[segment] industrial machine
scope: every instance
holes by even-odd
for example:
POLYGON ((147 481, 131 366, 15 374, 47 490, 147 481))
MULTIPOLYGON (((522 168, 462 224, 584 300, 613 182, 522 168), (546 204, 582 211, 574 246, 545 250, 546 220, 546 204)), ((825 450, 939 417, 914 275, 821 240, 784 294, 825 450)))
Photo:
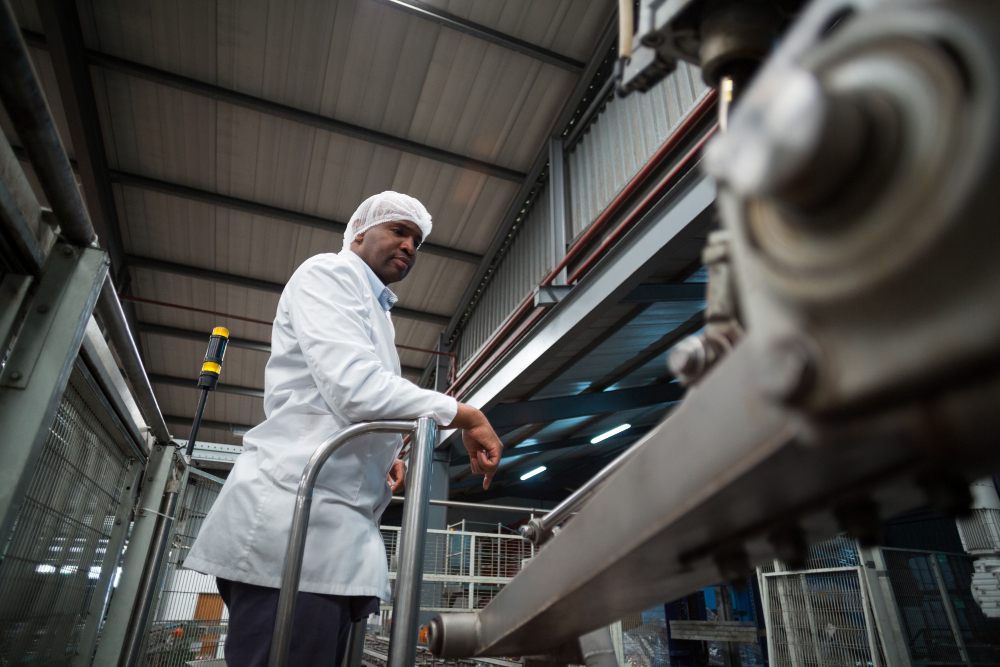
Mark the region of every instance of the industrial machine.
POLYGON ((818 0, 812 3, 642 0, 634 39, 623 44, 619 89, 626 94, 650 88, 681 59, 699 63, 707 81, 719 89, 720 131, 707 147, 701 166, 718 181, 719 232, 712 236, 705 258, 710 277, 706 328, 673 352, 670 368, 692 389, 678 410, 553 512, 525 528, 524 535, 546 547, 484 610, 438 616, 431 628, 432 651, 444 657, 579 653, 578 639, 624 615, 739 575, 768 558, 802 563, 808 542, 844 531, 864 542, 874 539, 881 520, 906 509, 927 504, 959 513, 969 507, 969 481, 996 470, 1000 453, 995 441, 1000 400, 1000 234, 991 196, 1000 188, 1000 4, 907 0, 818 0))

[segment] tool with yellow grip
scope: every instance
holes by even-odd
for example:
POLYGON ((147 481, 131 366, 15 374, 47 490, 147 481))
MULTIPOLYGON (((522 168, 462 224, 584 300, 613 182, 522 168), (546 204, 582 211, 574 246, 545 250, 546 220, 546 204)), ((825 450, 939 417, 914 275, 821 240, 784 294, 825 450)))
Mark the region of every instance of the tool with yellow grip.
POLYGON ((201 391, 186 450, 189 460, 192 455, 207 399, 208 392, 214 390, 221 374, 224 357, 229 338, 229 330, 224 327, 215 327, 212 332, 197 384, 201 391))

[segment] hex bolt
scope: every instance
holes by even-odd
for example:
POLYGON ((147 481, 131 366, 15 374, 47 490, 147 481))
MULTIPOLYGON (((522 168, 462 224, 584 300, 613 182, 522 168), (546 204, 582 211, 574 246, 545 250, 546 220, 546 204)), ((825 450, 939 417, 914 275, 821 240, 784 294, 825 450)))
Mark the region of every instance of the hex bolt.
POLYGON ((23 375, 20 371, 13 371, 10 376, 11 381, 18 381, 22 379, 23 375))
POLYGON ((761 388, 765 395, 778 402, 792 404, 801 399, 812 386, 815 378, 814 356, 806 342, 796 337, 786 337, 778 340, 765 348, 761 372, 761 388))

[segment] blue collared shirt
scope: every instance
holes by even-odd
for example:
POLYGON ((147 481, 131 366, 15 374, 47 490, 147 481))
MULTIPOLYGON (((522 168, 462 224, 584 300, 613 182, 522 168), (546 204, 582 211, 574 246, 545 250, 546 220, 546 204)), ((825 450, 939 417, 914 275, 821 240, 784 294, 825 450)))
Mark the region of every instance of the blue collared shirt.
POLYGON ((373 292, 382 308, 387 312, 393 307, 398 300, 398 298, 378 277, 367 263, 362 260, 360 260, 365 269, 373 292))

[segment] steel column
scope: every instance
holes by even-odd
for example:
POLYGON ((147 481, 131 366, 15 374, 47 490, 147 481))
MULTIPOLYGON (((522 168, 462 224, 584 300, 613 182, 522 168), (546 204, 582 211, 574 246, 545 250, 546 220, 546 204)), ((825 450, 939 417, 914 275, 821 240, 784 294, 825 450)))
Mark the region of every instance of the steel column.
POLYGON ((163 560, 173 533, 176 509, 180 495, 186 484, 188 476, 187 466, 179 448, 171 445, 168 449, 173 463, 163 496, 161 497, 156 517, 152 540, 144 562, 136 596, 136 601, 129 618, 122 656, 119 664, 125 667, 133 667, 139 664, 142 648, 147 632, 150 608, 158 590, 161 577, 163 560))
MULTIPOLYGON (((127 255, 127 261, 131 266, 155 271, 165 272, 188 277, 264 291, 280 295, 285 285, 281 283, 248 276, 239 275, 152 258, 133 255, 127 255)), ((394 316, 428 322, 437 325, 445 325, 448 321, 448 316, 399 306, 395 306, 392 311, 394 316)))
MULTIPOLYGON (((566 239, 567 220, 566 211, 566 187, 567 183, 566 174, 566 164, 563 139, 556 137, 549 139, 549 163, 548 200, 552 240, 552 247, 551 266, 556 266, 565 256, 567 246, 566 239)), ((552 286, 563 286, 567 284, 567 270, 565 266, 552 281, 552 286)))
POLYGON ((111 601, 93 665, 109 666, 121 664, 130 628, 129 622, 136 603, 145 562, 153 547, 154 530, 157 523, 156 512, 164 495, 174 464, 173 460, 177 445, 156 445, 152 449, 144 474, 141 493, 138 503, 129 540, 129 546, 122 564, 122 575, 111 601))
POLYGON ((470 21, 419 0, 379 0, 385 4, 474 37, 526 55, 537 60, 550 64, 573 73, 578 73, 584 69, 586 64, 538 45, 500 32, 481 24, 470 21))
POLYGON ((106 547, 106 554, 116 554, 110 567, 104 567, 94 588, 95 592, 86 618, 87 622, 79 643, 80 651, 73 661, 74 667, 90 667, 99 663, 93 662, 94 650, 101 627, 108 595, 112 590, 114 580, 117 574, 117 563, 125 544, 130 522, 129 517, 139 490, 139 483, 143 470, 141 464, 133 463, 130 481, 126 487, 130 492, 119 506, 115 516, 115 524, 106 547))
POLYGON ((388 661, 388 667, 408 667, 415 663, 419 603, 422 580, 427 518, 427 505, 430 489, 431 466, 434 448, 437 443, 437 425, 430 418, 422 417, 416 422, 407 480, 408 500, 404 506, 401 527, 396 586, 388 661))

